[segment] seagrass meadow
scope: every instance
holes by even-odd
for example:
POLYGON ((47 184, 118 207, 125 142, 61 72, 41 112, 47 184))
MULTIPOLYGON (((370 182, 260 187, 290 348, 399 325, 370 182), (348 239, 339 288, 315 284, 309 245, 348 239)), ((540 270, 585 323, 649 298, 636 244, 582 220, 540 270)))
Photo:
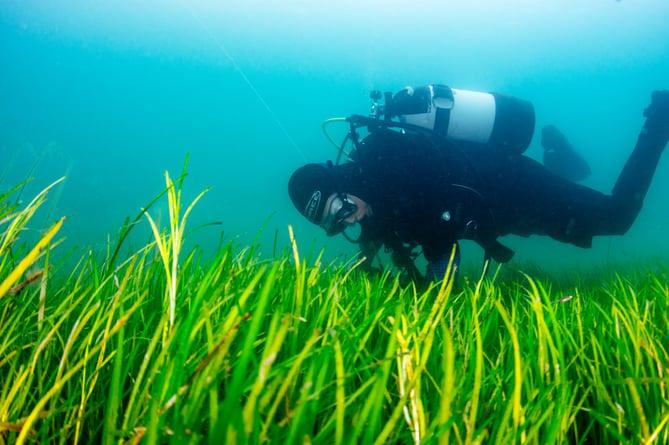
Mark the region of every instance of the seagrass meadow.
POLYGON ((240 248, 223 242, 213 257, 204 259, 201 250, 182 251, 184 227, 193 204, 181 205, 182 177, 174 183, 166 174, 166 191, 157 198, 169 201, 169 225, 163 228, 145 211, 125 224, 104 255, 84 254, 73 268, 57 259, 61 220, 49 227, 35 244, 18 239, 46 198, 48 189, 24 206, 14 198, 17 187, 0 194, 0 444, 310 443, 319 444, 381 443, 537 443, 669 443, 669 288, 666 270, 659 267, 633 268, 623 275, 610 272, 565 285, 523 273, 508 281, 493 269, 482 279, 464 280, 456 289, 449 281, 419 292, 412 286, 402 287, 390 272, 370 277, 356 270, 355 264, 323 264, 317 254, 304 258, 295 245, 269 259, 259 254, 259 245, 240 248), (149 224, 156 240, 133 253, 121 255, 124 238, 136 224, 149 224))

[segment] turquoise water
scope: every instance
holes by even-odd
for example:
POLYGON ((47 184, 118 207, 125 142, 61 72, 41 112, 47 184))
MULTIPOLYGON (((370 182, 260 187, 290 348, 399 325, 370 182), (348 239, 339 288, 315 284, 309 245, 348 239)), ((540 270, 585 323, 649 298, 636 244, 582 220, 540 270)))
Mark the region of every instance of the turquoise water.
MULTIPOLYGON (((223 229, 225 238, 246 246, 270 217, 260 238, 264 253, 271 256, 276 232, 280 249, 287 244, 287 225, 293 224, 303 254, 327 243, 328 258, 354 251, 343 238, 328 238, 296 214, 285 191, 289 174, 302 163, 334 159, 336 152, 322 135, 320 125, 325 118, 368 113, 370 89, 395 91, 406 85, 442 83, 461 89, 503 92, 532 101, 537 111, 537 128, 550 123, 561 128, 592 165, 593 174, 586 184, 608 193, 634 143, 653 88, 669 88, 669 3, 663 0, 425 1, 316 2, 312 1, 206 1, 176 2, 0 1, 0 190, 4 190, 29 176, 34 178, 21 197, 24 202, 52 181, 66 175, 65 182, 50 195, 49 206, 31 226, 37 235, 47 221, 66 214, 64 253, 69 247, 104 249, 109 235, 114 237, 126 216, 134 217, 163 187, 166 169, 176 178, 189 154, 183 201, 188 202, 203 189, 212 187, 191 215, 190 228, 216 220, 222 225, 200 228, 188 238, 212 253, 223 229)), ((548 269, 664 258, 669 248, 669 213, 664 195, 669 188, 669 160, 661 163, 639 219, 627 236, 596 239, 594 249, 584 250, 545 239, 508 237, 504 242, 517 250, 516 265, 531 260, 548 269)), ((137 247, 150 238, 148 222, 142 220, 130 242, 137 247)), ((465 261, 479 262, 482 253, 465 242, 465 261)), ((154 206, 151 213, 166 223, 166 205, 154 206)), ((537 135, 526 154, 541 156, 537 135)))

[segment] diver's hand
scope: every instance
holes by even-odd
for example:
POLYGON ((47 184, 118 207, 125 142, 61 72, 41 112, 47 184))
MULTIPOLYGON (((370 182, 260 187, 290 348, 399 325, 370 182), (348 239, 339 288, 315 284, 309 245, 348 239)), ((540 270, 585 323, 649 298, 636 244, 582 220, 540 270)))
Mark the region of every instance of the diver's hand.
POLYGON ((426 291, 431 283, 431 281, 426 279, 420 274, 415 273, 411 271, 404 270, 398 274, 398 281, 401 287, 404 288, 408 286, 413 284, 418 292, 421 293, 426 291))

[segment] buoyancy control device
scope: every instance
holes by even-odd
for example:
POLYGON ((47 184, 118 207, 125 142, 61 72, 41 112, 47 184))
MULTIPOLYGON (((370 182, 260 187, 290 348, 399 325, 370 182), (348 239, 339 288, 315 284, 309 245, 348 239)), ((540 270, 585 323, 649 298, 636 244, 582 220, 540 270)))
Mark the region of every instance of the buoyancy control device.
POLYGON ((370 93, 372 104, 369 116, 353 115, 347 118, 337 118, 326 120, 322 126, 327 138, 339 149, 338 164, 342 154, 350 157, 344 148, 350 140, 357 149, 359 138, 356 130, 361 127, 366 127, 371 132, 379 128, 397 128, 403 131, 416 131, 426 133, 433 137, 440 138, 455 142, 484 145, 509 154, 523 154, 531 142, 535 126, 535 112, 531 102, 508 95, 492 92, 481 92, 457 89, 437 84, 418 87, 407 87, 394 94, 375 90, 370 93), (334 121, 348 121, 351 129, 341 145, 337 144, 327 132, 326 125, 334 121))

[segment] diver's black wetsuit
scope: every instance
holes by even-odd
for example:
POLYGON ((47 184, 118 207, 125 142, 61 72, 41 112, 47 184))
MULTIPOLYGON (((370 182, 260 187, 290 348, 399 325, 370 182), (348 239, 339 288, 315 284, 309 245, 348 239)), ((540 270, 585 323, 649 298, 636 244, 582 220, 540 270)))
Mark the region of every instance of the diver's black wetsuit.
POLYGON ((487 256, 501 262, 508 261, 514 253, 497 241, 497 237, 508 234, 527 236, 532 234, 547 235, 557 240, 589 248, 595 235, 624 235, 638 215, 660 157, 669 137, 666 122, 654 126, 650 117, 611 194, 607 195, 567 180, 551 172, 539 163, 523 155, 508 155, 491 147, 481 146, 462 147, 451 143, 436 143, 421 134, 404 134, 390 130, 378 130, 368 136, 357 151, 355 161, 332 169, 338 182, 345 185, 345 192, 358 196, 371 205, 373 216, 362 221, 362 246, 383 243, 392 249, 401 249, 404 244, 421 245, 427 261, 434 261, 448 253, 459 239, 472 239, 484 248, 487 256))

